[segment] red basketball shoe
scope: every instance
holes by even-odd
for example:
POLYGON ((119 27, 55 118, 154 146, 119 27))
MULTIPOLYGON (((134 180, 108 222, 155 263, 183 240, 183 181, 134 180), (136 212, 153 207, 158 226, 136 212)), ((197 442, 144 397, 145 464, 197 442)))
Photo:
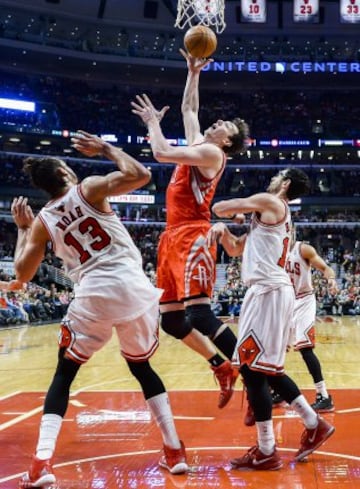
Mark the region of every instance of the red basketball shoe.
POLYGON ((164 454, 159 461, 159 465, 164 468, 168 470, 172 474, 181 474, 187 472, 189 469, 186 458, 186 454, 184 444, 180 439, 181 447, 178 449, 174 449, 167 446, 163 445, 164 454))
POLYGON ((51 464, 51 460, 41 460, 34 456, 33 455, 31 466, 29 471, 25 473, 19 482, 19 489, 42 488, 47 488, 52 486, 56 482, 56 478, 53 472, 51 464))
POLYGON ((233 459, 230 461, 232 468, 237 469, 269 470, 279 470, 283 465, 283 463, 275 447, 272 454, 268 455, 263 454, 257 445, 256 445, 251 448, 241 457, 233 459))
POLYGON ((234 390, 234 385, 239 375, 238 369, 232 367, 231 361, 227 360, 217 367, 211 367, 214 373, 215 377, 218 382, 220 386, 220 393, 218 403, 218 408, 224 408, 230 400, 233 394, 234 390))
POLYGON ((318 415, 318 425, 313 429, 305 429, 302 435, 301 440, 301 445, 297 453, 294 458, 297 461, 301 461, 323 444, 330 436, 334 433, 335 429, 332 425, 318 415))

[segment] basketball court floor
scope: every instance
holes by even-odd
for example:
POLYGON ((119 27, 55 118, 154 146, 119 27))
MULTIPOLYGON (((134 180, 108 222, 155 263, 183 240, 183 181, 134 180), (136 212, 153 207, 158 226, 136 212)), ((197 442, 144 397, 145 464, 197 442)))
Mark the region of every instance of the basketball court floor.
MULTIPOLYGON (((274 409, 274 423, 277 442, 285 466, 280 470, 273 472, 231 470, 229 460, 240 455, 256 442, 255 427, 247 427, 242 424, 246 406, 242 404, 242 390, 240 381, 233 399, 222 411, 217 408, 218 389, 206 362, 179 342, 161 333, 161 344, 152 361, 168 389, 179 434, 186 446, 191 470, 189 474, 174 476, 157 466, 160 455, 161 439, 136 382, 130 375, 124 361, 119 355, 115 338, 83 367, 74 383, 69 407, 58 442, 54 463, 59 489, 176 488, 207 488, 338 489, 360 489, 360 375, 359 358, 360 336, 360 318, 329 318, 317 323, 317 353, 320 359, 329 389, 334 399, 336 411, 323 415, 335 425, 336 432, 320 449, 309 457, 307 462, 294 464, 293 457, 298 448, 303 428, 299 418, 286 406, 274 409)), ((19 477, 28 467, 36 442, 44 395, 52 377, 57 359, 57 324, 0 330, 0 489, 17 488, 19 477)), ((301 388, 312 403, 315 396, 308 373, 299 353, 289 352, 287 359, 287 370, 301 388)))

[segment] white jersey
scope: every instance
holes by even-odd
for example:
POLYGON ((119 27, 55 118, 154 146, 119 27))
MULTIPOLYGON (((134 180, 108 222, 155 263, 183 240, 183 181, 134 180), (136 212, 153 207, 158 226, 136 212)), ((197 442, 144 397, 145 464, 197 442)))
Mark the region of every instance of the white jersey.
POLYGON ((286 264, 286 270, 290 277, 294 288, 296 298, 300 298, 313 293, 312 281, 311 266, 301 255, 301 242, 297 240, 295 244, 289 255, 286 264))
POLYGON ((39 212, 39 217, 51 237, 54 253, 63 260, 65 272, 75 284, 75 296, 79 298, 92 296, 113 298, 116 306, 121 308, 121 317, 126 318, 137 317, 159 299, 160 292, 150 282, 143 271, 141 254, 133 242, 128 232, 114 212, 101 212, 88 203, 82 194, 81 185, 76 185, 60 198, 51 201, 39 212))
POLYGON ((250 229, 245 244, 242 262, 242 279, 248 287, 254 284, 275 285, 282 284, 287 285, 291 285, 290 279, 285 270, 285 267, 290 237, 291 223, 291 217, 287 204, 283 202, 285 209, 285 216, 279 223, 272 225, 262 223, 257 214, 253 213, 250 225, 250 229))

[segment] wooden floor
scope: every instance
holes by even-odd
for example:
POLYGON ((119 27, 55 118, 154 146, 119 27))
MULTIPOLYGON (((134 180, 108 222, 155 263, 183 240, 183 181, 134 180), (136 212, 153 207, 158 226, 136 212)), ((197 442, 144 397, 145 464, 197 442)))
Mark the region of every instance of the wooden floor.
MULTIPOLYGON (((325 415, 336 427, 335 435, 304 463, 294 464, 292 458, 299 445, 302 428, 301 420, 288 408, 274 409, 274 424, 278 446, 285 463, 284 468, 276 472, 243 472, 230 469, 229 461, 255 443, 256 437, 255 428, 244 427, 241 384, 228 406, 222 410, 217 409, 217 387, 206 362, 179 342, 166 335, 161 335, 161 345, 151 363, 162 377, 169 391, 179 433, 187 448, 191 471, 188 475, 172 476, 157 466, 161 441, 157 427, 151 419, 137 383, 129 374, 125 362, 119 355, 115 338, 83 367, 74 383, 69 407, 58 443, 54 464, 60 488, 74 489, 157 488, 250 488, 299 489, 360 488, 360 318, 337 318, 333 320, 317 322, 317 353, 321 361, 324 374, 336 407, 335 413, 325 415)), ((57 358, 57 325, 49 325, 0 330, 0 488, 16 489, 19 476, 26 470, 35 447, 44 394, 52 378, 57 358)), ((287 360, 287 371, 304 391, 309 400, 313 401, 315 395, 309 375, 299 353, 289 352, 287 360)))

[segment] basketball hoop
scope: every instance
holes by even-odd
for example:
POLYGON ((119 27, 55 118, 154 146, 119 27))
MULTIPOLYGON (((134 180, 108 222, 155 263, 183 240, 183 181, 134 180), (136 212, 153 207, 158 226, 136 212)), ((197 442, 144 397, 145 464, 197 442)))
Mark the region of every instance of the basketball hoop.
POLYGON ((178 0, 177 12, 177 16, 175 24, 175 27, 182 29, 186 27, 191 27, 195 25, 203 25, 209 27, 214 27, 217 33, 222 33, 226 26, 224 18, 224 13, 225 5, 224 0, 178 0))

